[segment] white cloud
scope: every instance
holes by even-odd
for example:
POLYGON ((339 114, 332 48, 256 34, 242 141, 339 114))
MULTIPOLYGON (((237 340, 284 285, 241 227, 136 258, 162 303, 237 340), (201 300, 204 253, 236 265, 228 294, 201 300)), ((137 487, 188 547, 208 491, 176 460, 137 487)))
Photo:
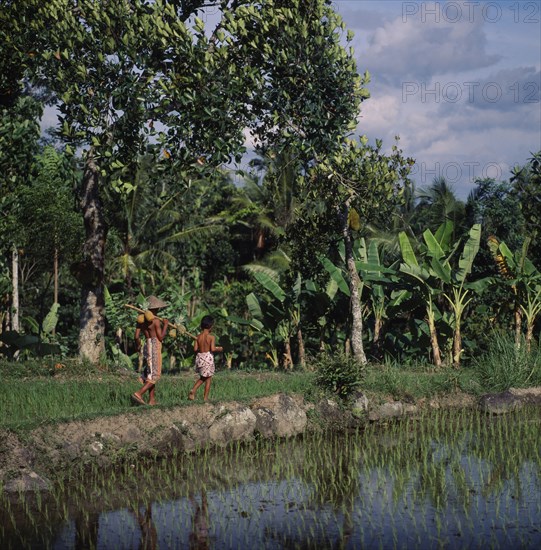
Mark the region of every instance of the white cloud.
POLYGON ((453 23, 443 20, 437 22, 433 19, 407 18, 400 16, 376 29, 370 37, 367 50, 361 53, 359 61, 360 67, 366 67, 369 71, 381 74, 384 79, 390 82, 399 83, 407 79, 425 80, 436 75, 443 75, 458 71, 466 71, 488 67, 498 62, 501 55, 487 53, 487 41, 482 22, 463 19, 453 23))
POLYGON ((373 78, 370 86, 371 98, 362 104, 358 131, 371 139, 383 138, 385 148, 390 148, 396 135, 400 136, 400 146, 406 155, 417 159, 415 182, 425 186, 436 175, 447 176, 459 195, 464 198, 472 188, 472 179, 479 177, 510 178, 509 169, 516 164, 524 164, 534 151, 541 150, 541 113, 539 97, 541 86, 541 38, 539 26, 525 20, 526 12, 513 10, 515 4, 490 2, 401 2, 345 1, 335 1, 348 26, 356 32, 356 42, 361 45, 358 58, 359 71, 369 70, 373 78))
POLYGON ((392 95, 386 95, 382 94, 366 101, 361 107, 361 116, 358 128, 361 133, 366 135, 373 136, 378 132, 382 131, 386 134, 395 124, 399 113, 400 104, 396 97, 392 95))
POLYGON ((59 113, 58 109, 54 106, 46 106, 44 110, 43 115, 40 122, 40 126, 42 133, 49 129, 53 127, 56 128, 58 124, 58 117, 59 113))

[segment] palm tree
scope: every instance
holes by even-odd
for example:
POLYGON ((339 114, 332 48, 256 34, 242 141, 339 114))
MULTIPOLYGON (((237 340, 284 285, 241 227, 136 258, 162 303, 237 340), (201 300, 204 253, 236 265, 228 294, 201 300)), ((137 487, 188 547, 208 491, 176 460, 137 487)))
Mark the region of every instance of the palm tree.
POLYGON ((432 231, 436 231, 439 226, 447 221, 452 222, 454 229, 453 240, 462 235, 464 230, 465 214, 465 203, 457 198, 453 189, 444 177, 440 176, 434 178, 430 186, 425 188, 419 188, 416 194, 417 201, 416 212, 412 221, 412 225, 416 236, 428 228, 432 231))
POLYGON ((234 200, 239 211, 243 212, 243 218, 236 218, 239 225, 250 229, 254 247, 253 254, 253 260, 273 263, 275 267, 287 268, 289 264, 282 261, 289 256, 280 241, 285 234, 288 227, 295 219, 296 201, 296 186, 299 168, 297 160, 289 153, 283 151, 279 153, 268 152, 265 156, 252 160, 250 165, 253 170, 244 181, 243 193, 234 200))

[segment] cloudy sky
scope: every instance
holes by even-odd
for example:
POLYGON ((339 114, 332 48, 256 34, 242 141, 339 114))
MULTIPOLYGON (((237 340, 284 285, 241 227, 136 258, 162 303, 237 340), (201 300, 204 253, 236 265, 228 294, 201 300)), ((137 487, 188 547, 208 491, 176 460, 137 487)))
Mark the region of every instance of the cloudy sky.
MULTIPOLYGON (((421 2, 390 0, 332 0, 333 6, 342 16, 348 28, 355 32, 354 46, 359 72, 369 71, 371 75, 370 90, 371 98, 362 104, 358 132, 367 136, 372 143, 377 137, 383 140, 385 149, 390 149, 397 134, 405 155, 417 159, 412 178, 418 186, 429 186, 435 176, 444 176, 460 198, 466 199, 475 178, 491 177, 499 181, 509 179, 512 166, 525 164, 531 153, 541 150, 541 0, 488 1, 484 0, 442 0, 434 2, 421 2)), ((55 113, 48 109, 42 123, 43 128, 54 124, 55 113)), ((211 8, 206 16, 207 23, 215 22, 217 8, 211 8)))
POLYGON ((435 176, 445 176, 460 198, 466 198, 476 177, 492 177, 498 180, 508 180, 512 166, 524 164, 533 152, 541 150, 541 1, 448 1, 430 2, 354 0, 333 0, 334 7, 342 16, 348 28, 355 32, 354 45, 359 71, 369 70, 371 98, 363 103, 358 131, 371 139, 380 138, 390 148, 396 135, 400 135, 400 145, 406 155, 416 159, 414 179, 417 186, 428 186, 435 176))

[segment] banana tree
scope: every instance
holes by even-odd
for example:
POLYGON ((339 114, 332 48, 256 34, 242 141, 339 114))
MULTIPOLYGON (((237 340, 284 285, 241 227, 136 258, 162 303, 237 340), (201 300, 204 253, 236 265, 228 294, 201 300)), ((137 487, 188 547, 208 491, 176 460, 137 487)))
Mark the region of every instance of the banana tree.
POLYGON ((529 239, 526 240, 521 250, 513 253, 504 242, 500 242, 495 236, 491 235, 487 238, 488 245, 499 271, 500 276, 511 286, 515 299, 515 345, 519 348, 522 334, 522 314, 526 319, 526 347, 530 352, 535 322, 541 313, 541 273, 526 256, 529 243, 529 239))
POLYGON ((437 283, 437 278, 430 268, 430 264, 422 257, 418 260, 409 238, 405 232, 399 232, 399 244, 403 261, 400 265, 400 271, 417 283, 410 287, 411 292, 420 295, 425 305, 426 317, 426 321, 428 325, 432 352, 432 359, 435 366, 439 368, 442 364, 441 354, 436 327, 436 317, 442 317, 435 303, 438 295, 440 294, 441 290, 437 283))
POLYGON ((296 335, 298 351, 297 357, 299 366, 304 366, 305 361, 304 350, 304 343, 300 321, 301 317, 300 300, 302 289, 302 281, 299 273, 289 291, 284 290, 277 281, 277 274, 268 269, 264 270, 249 269, 256 280, 268 293, 266 297, 257 295, 252 292, 245 298, 252 318, 251 325, 265 335, 271 345, 271 349, 267 356, 276 367, 280 363, 278 352, 274 344, 282 341, 284 348, 282 363, 283 367, 287 369, 293 368, 294 363, 292 353, 291 338, 296 335))
POLYGON ((460 245, 460 240, 451 245, 451 238, 453 227, 453 223, 448 221, 440 226, 434 235, 428 228, 423 234, 425 246, 425 252, 422 265, 415 265, 416 259, 407 236, 403 232, 399 237, 402 251, 406 264, 401 266, 401 270, 423 282, 426 290, 427 316, 436 366, 437 350, 441 366, 441 355, 437 347, 437 336, 434 318, 434 296, 440 293, 449 303, 452 313, 450 320, 453 330, 452 361, 454 367, 459 368, 462 351, 461 321, 465 310, 472 299, 471 290, 481 292, 487 284, 487 279, 479 280, 473 283, 466 280, 471 273, 475 257, 479 250, 481 234, 481 228, 480 224, 473 225, 469 232, 468 238, 463 248, 456 269, 452 265, 451 260, 460 245))
POLYGON ((410 296, 410 292, 405 289, 397 288, 398 278, 398 273, 394 265, 386 267, 382 263, 376 239, 371 240, 367 246, 364 238, 360 238, 358 249, 359 260, 355 263, 363 281, 370 292, 369 298, 372 314, 374 318, 374 327, 372 343, 372 354, 378 356, 385 319, 389 318, 389 311, 398 307, 410 296))
POLYGON ((323 353, 326 349, 326 333, 329 326, 329 318, 332 311, 336 305, 336 297, 338 290, 338 283, 331 277, 323 288, 315 282, 310 280, 306 281, 304 290, 310 303, 310 312, 315 315, 316 321, 319 327, 319 350, 323 353))
POLYGON ((424 236, 431 262, 432 269, 450 290, 442 294, 450 304, 453 314, 452 320, 454 332, 453 341, 453 353, 452 358, 453 366, 459 368, 462 351, 461 321, 465 310, 472 299, 471 290, 480 292, 486 287, 487 279, 478 280, 474 283, 466 281, 467 277, 471 274, 475 258, 479 250, 481 234, 481 224, 475 224, 470 228, 468 239, 464 245, 456 270, 451 267, 450 259, 457 247, 457 242, 450 255, 445 258, 445 252, 438 241, 429 230, 425 231, 424 236))
MULTIPOLYGON (((397 272, 392 266, 386 267, 382 264, 378 249, 378 243, 372 239, 367 246, 365 239, 361 238, 353 246, 354 264, 357 271, 360 283, 360 295, 367 288, 369 292, 368 302, 369 304, 367 312, 372 314, 374 318, 374 327, 371 346, 373 354, 378 354, 384 322, 388 315, 389 309, 399 306, 410 293, 404 289, 396 289, 397 281, 397 272)), ((337 288, 347 296, 350 296, 349 286, 347 282, 347 273, 335 265, 327 258, 322 258, 321 261, 337 288)), ((339 253, 344 259, 344 246, 339 246, 339 253)))

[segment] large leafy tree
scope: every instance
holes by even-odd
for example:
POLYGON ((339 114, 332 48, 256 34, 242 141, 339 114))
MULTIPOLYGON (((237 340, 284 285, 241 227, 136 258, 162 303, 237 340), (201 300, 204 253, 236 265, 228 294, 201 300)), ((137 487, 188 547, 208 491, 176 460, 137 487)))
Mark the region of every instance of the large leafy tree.
POLYGON ((63 262, 72 260, 80 247, 82 236, 82 222, 74 207, 73 189, 77 175, 73 166, 64 155, 51 146, 47 146, 35 159, 34 176, 18 194, 20 203, 18 226, 21 227, 25 254, 34 264, 37 271, 53 275, 53 303, 58 303, 59 285, 59 269, 63 262))
MULTIPOLYGON (((363 343, 363 320, 361 299, 362 283, 355 262, 353 251, 354 237, 363 231, 369 223, 381 222, 402 200, 404 188, 408 181, 409 168, 413 161, 403 157, 400 149, 394 145, 390 154, 382 152, 382 142, 378 140, 375 147, 368 145, 365 137, 359 140, 347 139, 342 141, 341 147, 323 161, 316 164, 309 174, 310 188, 307 196, 317 204, 324 200, 327 206, 327 210, 334 219, 333 225, 335 232, 330 235, 331 239, 342 238, 345 249, 345 263, 349 280, 351 325, 350 341, 354 356, 362 363, 367 363, 363 343)), ((316 215, 315 219, 319 221, 321 214, 315 207, 316 215)), ((320 231, 320 227, 316 226, 311 233, 320 231)), ((309 208, 312 203, 309 199, 305 204, 309 208)))
POLYGON ((298 151, 322 154, 355 116, 360 83, 352 56, 341 44, 342 22, 325 0, 188 2, 171 0, 143 1, 53 0, 44 4, 38 0, 24 0, 16 4, 8 2, 3 16, 14 23, 11 44, 22 64, 32 70, 33 77, 56 93, 63 137, 74 146, 83 145, 84 166, 81 187, 81 206, 87 234, 80 265, 81 297, 80 354, 96 362, 103 350, 104 316, 103 286, 107 227, 102 200, 103 187, 120 194, 133 192, 135 166, 153 134, 167 150, 171 169, 187 176, 199 164, 210 170, 231 157, 239 159, 243 149, 245 127, 250 127, 259 147, 294 143, 298 151), (220 4, 220 14, 214 29, 205 28, 200 11, 207 4, 220 4), (16 33, 26 28, 24 42, 16 33))
POLYGON ((515 167, 512 171, 511 183, 513 184, 514 192, 520 201, 521 209, 524 220, 524 225, 525 235, 531 237, 530 252, 531 257, 537 261, 541 260, 540 228, 541 224, 541 151, 535 152, 524 167, 515 167))
POLYGON ((38 149, 39 127, 38 121, 42 111, 42 106, 38 101, 27 95, 21 94, 19 88, 5 88, 0 94, 5 103, 4 107, 0 106, 0 243, 3 252, 8 252, 11 257, 11 300, 5 306, 11 306, 11 327, 14 331, 19 329, 19 250, 23 242, 22 227, 17 221, 20 210, 20 202, 17 193, 27 185, 35 155, 38 149))

